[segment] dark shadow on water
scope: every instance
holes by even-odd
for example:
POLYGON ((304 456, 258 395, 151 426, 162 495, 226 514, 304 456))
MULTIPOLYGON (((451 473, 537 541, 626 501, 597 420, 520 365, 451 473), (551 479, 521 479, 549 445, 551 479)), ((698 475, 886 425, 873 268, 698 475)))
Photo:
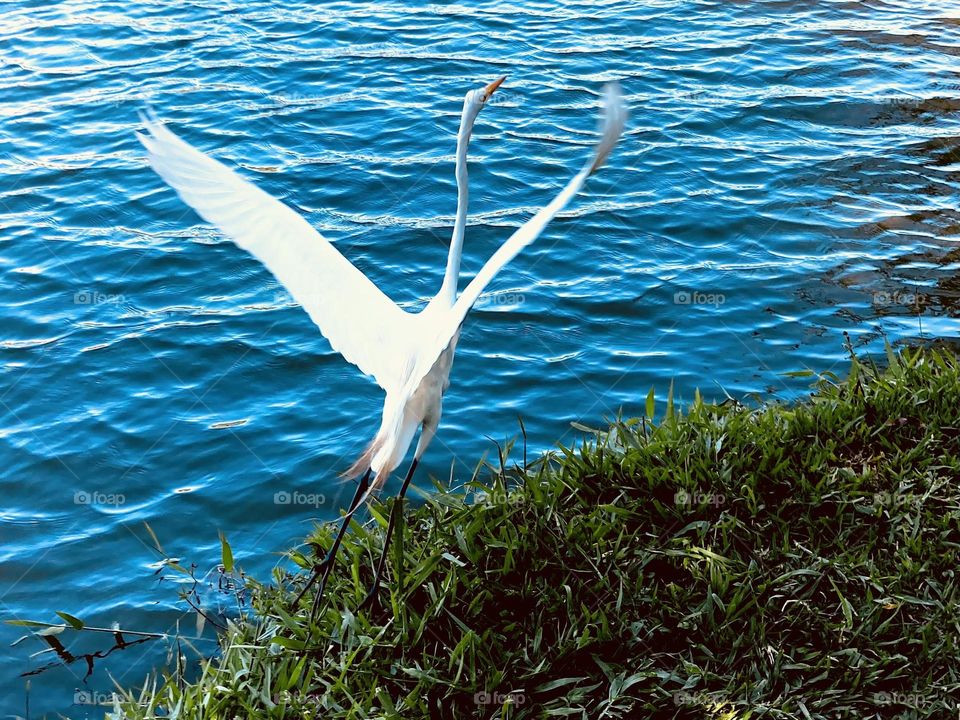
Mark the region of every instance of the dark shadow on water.
POLYGON ((38 675, 51 669, 65 665, 71 665, 79 661, 84 661, 87 669, 83 679, 85 681, 93 674, 95 660, 104 659, 117 650, 123 650, 159 638, 155 637, 143 637, 129 641, 124 638, 122 631, 116 631, 113 637, 114 643, 110 648, 75 655, 65 648, 56 635, 48 635, 40 636, 49 646, 52 651, 56 653, 58 659, 38 668, 20 674, 20 678, 38 675))

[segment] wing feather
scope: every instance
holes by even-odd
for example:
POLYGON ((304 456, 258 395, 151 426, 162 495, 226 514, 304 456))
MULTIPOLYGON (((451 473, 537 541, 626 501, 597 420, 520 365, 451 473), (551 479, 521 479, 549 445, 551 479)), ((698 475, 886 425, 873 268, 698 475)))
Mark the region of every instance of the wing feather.
POLYGON ((393 302, 298 213, 257 187, 223 164, 193 147, 157 121, 144 118, 147 135, 136 133, 147 150, 150 165, 200 216, 218 228, 236 244, 256 257, 304 309, 336 351, 387 390, 401 385, 403 368, 398 356, 408 355, 411 316, 393 302))

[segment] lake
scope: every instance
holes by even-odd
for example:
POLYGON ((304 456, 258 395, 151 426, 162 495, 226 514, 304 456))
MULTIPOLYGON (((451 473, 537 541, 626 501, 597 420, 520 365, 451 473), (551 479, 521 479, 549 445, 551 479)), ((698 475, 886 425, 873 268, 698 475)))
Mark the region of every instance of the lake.
MULTIPOLYGON (((156 575, 160 556, 143 523, 149 523, 166 552, 206 574, 219 563, 221 530, 245 569, 263 580, 316 521, 334 520, 354 489, 336 477, 358 454, 379 426, 380 389, 332 351, 310 320, 260 265, 202 221, 148 168, 137 138, 138 112, 151 106, 176 132, 293 206, 403 307, 417 309, 439 289, 455 210, 454 147, 463 94, 502 75, 508 78, 478 119, 470 154, 471 203, 462 275, 468 277, 579 168, 595 139, 599 93, 605 80, 620 79, 632 116, 616 154, 561 217, 496 279, 464 326, 441 427, 415 484, 430 492, 429 475, 456 486, 525 424, 529 454, 580 438, 571 423, 595 427, 617 414, 642 415, 647 391, 716 400, 791 401, 805 396, 813 379, 796 373, 846 373, 848 349, 881 356, 885 345, 959 339, 960 7, 921 0, 530 2, 452 5, 203 1, 180 3, 17 2, 0 5, 0 415, 0 615, 55 623, 60 610, 102 627, 192 634, 195 616, 176 594, 184 582, 156 575)), ((98 659, 88 679, 84 661, 63 666, 37 637, 10 648, 24 628, 0 626, 0 712, 11 716, 29 713, 100 718, 113 684, 134 685, 167 660, 168 644, 155 640, 98 659)), ((59 639, 74 654, 110 649, 109 638, 66 632, 59 639)), ((196 647, 213 653, 210 633, 196 647)))

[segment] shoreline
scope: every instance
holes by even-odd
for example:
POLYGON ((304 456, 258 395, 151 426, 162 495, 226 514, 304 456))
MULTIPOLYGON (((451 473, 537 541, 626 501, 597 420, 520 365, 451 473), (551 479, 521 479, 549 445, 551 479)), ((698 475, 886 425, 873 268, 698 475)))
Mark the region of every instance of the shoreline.
MULTIPOLYGON (((353 524, 343 543, 318 622, 307 628, 312 591, 293 614, 288 606, 307 576, 276 572, 273 584, 248 584, 254 614, 220 633, 221 652, 188 682, 174 674, 126 697, 118 717, 162 717, 176 707, 183 718, 400 717, 744 717, 760 711, 770 717, 943 717, 956 715, 960 686, 951 669, 960 665, 960 588, 955 578, 960 539, 960 362, 945 350, 904 350, 883 370, 853 359, 846 380, 822 380, 808 400, 788 405, 706 405, 697 397, 682 417, 670 402, 646 407, 650 417, 619 421, 604 433, 538 458, 525 468, 507 461, 457 492, 441 492, 402 515, 381 593, 382 607, 355 613, 368 586, 392 501, 372 505, 373 524, 353 524)), ((336 522, 310 537, 320 558, 332 543, 336 522)), ((302 568, 313 561, 291 552, 302 568)))

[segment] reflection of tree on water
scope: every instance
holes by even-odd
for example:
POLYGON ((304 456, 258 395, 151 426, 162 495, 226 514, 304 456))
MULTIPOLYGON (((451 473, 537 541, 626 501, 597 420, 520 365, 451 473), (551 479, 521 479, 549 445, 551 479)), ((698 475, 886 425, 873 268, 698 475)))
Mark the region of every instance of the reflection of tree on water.
MULTIPOLYGON (((58 659, 33 670, 21 673, 21 677, 37 675, 55 667, 72 664, 83 659, 88 667, 84 677, 84 681, 93 673, 95 660, 105 658, 115 651, 124 649, 159 638, 166 637, 161 634, 145 633, 99 628, 84 628, 89 631, 112 633, 114 642, 112 647, 91 652, 74 655, 64 647, 55 633, 36 633, 36 637, 41 637, 57 655, 58 659), (124 635, 139 636, 133 640, 127 640, 124 635)), ((64 628, 53 627, 50 629, 63 630, 64 628)))
MULTIPOLYGON (((763 207, 774 223, 764 232, 787 239, 787 257, 820 268, 793 290, 795 298, 813 308, 808 316, 819 321, 805 331, 804 342, 838 327, 850 330, 855 346, 869 345, 890 334, 906 342, 927 341, 934 336, 956 337, 949 324, 932 322, 931 318, 960 317, 960 206, 957 201, 960 184, 960 134, 956 131, 960 101, 955 73, 939 76, 927 84, 887 89, 852 86, 849 95, 816 102, 802 96, 778 108, 778 120, 788 123, 806 143, 808 164, 776 180, 774 200, 763 207), (832 310, 832 321, 818 309, 832 310)), ((945 53, 943 46, 930 43, 924 34, 908 37, 871 30, 849 30, 849 42, 872 50, 894 45, 919 45, 945 53)), ((783 251, 781 241, 774 239, 770 245, 783 251)))
MULTIPOLYGON (((879 178, 867 169, 861 167, 854 178, 862 183, 860 196, 834 198, 838 202, 853 202, 860 208, 889 204, 916 208, 911 212, 895 213, 842 229, 837 234, 839 240, 847 240, 849 257, 825 274, 827 284, 853 293, 843 293, 845 304, 868 306, 864 310, 845 308, 837 312, 854 322, 867 324, 871 318, 916 317, 916 339, 929 339, 923 328, 923 318, 960 316, 960 211, 956 206, 957 189, 960 185, 960 137, 950 132, 939 136, 898 142, 900 149, 892 152, 886 164, 894 164, 879 178), (874 257, 864 257, 865 248, 874 257), (890 252, 888 257, 875 257, 890 252)), ((897 127, 908 123, 928 128, 954 116, 960 108, 960 100, 936 97, 907 102, 889 103, 883 111, 876 113, 869 124, 896 133, 897 127)))
MULTIPOLYGON (((40 638, 49 646, 39 654, 54 652, 56 659, 34 669, 21 673, 20 677, 35 676, 54 668, 68 666, 82 660, 86 663, 85 683, 94 672, 95 662, 106 658, 116 651, 128 649, 152 640, 175 640, 178 669, 182 673, 186 659, 181 646, 181 640, 199 654, 193 644, 201 640, 216 642, 214 638, 200 638, 207 623, 221 632, 226 629, 230 616, 243 615, 247 602, 246 577, 242 571, 233 567, 232 554, 226 539, 222 538, 224 563, 213 567, 201 577, 197 577, 197 566, 192 563, 188 566, 182 565, 179 559, 167 555, 148 526, 158 551, 164 555, 155 573, 161 580, 175 578, 189 585, 178 593, 191 612, 196 614, 196 637, 186 638, 177 630, 175 634, 126 630, 118 627, 108 628, 90 626, 80 619, 64 612, 56 612, 66 623, 56 624, 30 620, 10 620, 9 624, 41 629, 16 640, 14 646, 32 637, 40 638), (89 634, 93 636, 110 635, 113 641, 112 646, 81 653, 68 650, 58 636, 67 631, 89 634), (163 575, 165 569, 175 570, 177 574, 172 576, 163 575), (232 603, 224 603, 227 597, 232 603)), ((96 704, 82 700, 80 704, 96 704)))

